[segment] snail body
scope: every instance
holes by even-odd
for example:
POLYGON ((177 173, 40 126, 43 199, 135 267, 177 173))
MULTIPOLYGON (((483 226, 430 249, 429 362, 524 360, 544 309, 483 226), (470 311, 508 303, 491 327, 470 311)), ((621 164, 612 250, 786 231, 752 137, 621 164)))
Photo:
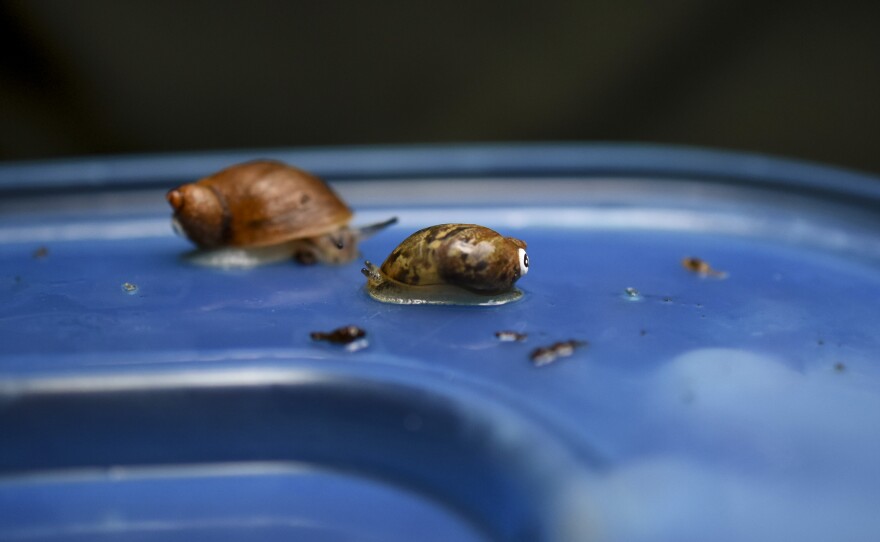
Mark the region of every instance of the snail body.
POLYGON ((176 228, 200 249, 192 255, 196 263, 225 266, 250 266, 291 257, 302 263, 346 263, 358 257, 357 242, 395 220, 356 229, 348 226, 354 213, 321 179, 304 171, 276 161, 260 160, 232 166, 212 175, 169 191, 166 197, 174 212, 173 221, 176 228))
POLYGON ((384 302, 402 304, 441 304, 498 305, 519 299, 523 293, 514 287, 515 282, 528 272, 529 265, 525 242, 511 237, 505 237, 491 229, 473 224, 442 224, 419 230, 411 235, 395 248, 379 268, 367 261, 362 272, 367 278, 367 291, 373 298, 384 302))

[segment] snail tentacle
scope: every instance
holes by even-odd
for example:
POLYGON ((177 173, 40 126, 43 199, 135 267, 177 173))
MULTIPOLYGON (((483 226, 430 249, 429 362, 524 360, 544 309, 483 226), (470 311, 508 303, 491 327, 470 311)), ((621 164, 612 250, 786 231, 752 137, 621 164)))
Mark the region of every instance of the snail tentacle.
POLYGON ((361 269, 361 273, 367 278, 371 286, 377 286, 385 281, 385 280, 379 268, 368 260, 364 262, 365 267, 361 269))
POLYGON ((391 217, 389 219, 375 223, 358 227, 351 230, 356 240, 363 240, 371 237, 382 230, 395 224, 399 221, 397 217, 391 217))

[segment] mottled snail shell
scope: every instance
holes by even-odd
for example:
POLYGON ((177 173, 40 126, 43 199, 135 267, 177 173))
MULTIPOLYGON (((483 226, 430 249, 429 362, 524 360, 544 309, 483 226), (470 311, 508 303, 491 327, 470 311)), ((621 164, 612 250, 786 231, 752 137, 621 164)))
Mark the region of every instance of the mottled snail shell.
POLYGON ((490 294, 510 290, 518 279, 528 272, 528 257, 526 253, 526 243, 516 238, 506 237, 491 229, 473 224, 442 224, 416 231, 394 249, 379 269, 385 279, 411 286, 449 285, 484 294, 490 294))
POLYGON ((237 247, 260 247, 324 235, 346 226, 354 215, 344 202, 320 179, 306 172, 279 162, 264 160, 235 165, 193 183, 185 184, 168 192, 167 198, 174 211, 174 219, 187 237, 200 248, 237 247))

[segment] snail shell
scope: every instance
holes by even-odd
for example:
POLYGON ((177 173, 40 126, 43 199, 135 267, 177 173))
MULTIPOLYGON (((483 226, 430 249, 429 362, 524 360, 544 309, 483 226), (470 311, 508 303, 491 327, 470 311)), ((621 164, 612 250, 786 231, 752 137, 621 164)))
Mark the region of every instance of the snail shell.
POLYGON ((343 227, 351 220, 353 213, 337 195, 320 179, 302 170, 274 161, 256 161, 233 166, 193 183, 186 184, 170 191, 166 196, 174 211, 174 218, 188 238, 200 248, 214 248, 224 246, 256 247, 278 244, 286 241, 323 235, 343 227))
POLYGON ((201 249, 192 259, 198 263, 223 266, 250 266, 293 256, 302 263, 326 262, 331 263, 344 263, 357 257, 357 241, 394 221, 355 230, 347 228, 353 213, 331 188, 316 176, 277 161, 262 160, 235 165, 193 183, 188 183, 169 191, 166 197, 174 211, 173 220, 175 227, 201 249))
POLYGON ((503 236, 494 230, 474 224, 442 224, 415 232, 394 249, 380 268, 368 262, 362 271, 368 279, 367 287, 371 296, 381 301, 404 304, 467 304, 490 305, 506 303, 522 297, 522 292, 514 288, 514 283, 528 272, 529 264, 525 241, 503 236))

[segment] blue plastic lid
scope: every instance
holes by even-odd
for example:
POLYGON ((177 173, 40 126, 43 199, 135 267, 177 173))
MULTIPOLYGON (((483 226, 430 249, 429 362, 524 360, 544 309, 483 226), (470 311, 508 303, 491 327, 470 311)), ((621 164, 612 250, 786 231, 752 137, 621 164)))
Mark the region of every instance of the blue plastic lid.
POLYGON ((763 157, 676 148, 546 145, 265 151, 3 165, 0 180, 0 539, 323 540, 871 540, 880 529, 875 503, 880 499, 880 439, 875 418, 880 411, 880 228, 880 180, 854 173, 763 157), (478 223, 527 241, 531 267, 519 302, 491 308, 385 305, 367 296, 359 264, 305 267, 286 262, 244 271, 227 271, 191 266, 180 257, 191 245, 171 232, 165 190, 241 160, 276 157, 326 176, 356 212, 356 224, 398 216, 400 223, 362 244, 363 257, 379 263, 409 232, 440 222, 478 223), (364 328, 369 346, 355 351, 311 339, 309 334, 350 324, 364 328), (588 343, 544 366, 531 361, 533 350, 572 340, 588 343), (685 267, 684 258, 699 258, 720 273, 710 276, 685 267), (524 341, 500 342, 499 330, 527 334, 524 341))

